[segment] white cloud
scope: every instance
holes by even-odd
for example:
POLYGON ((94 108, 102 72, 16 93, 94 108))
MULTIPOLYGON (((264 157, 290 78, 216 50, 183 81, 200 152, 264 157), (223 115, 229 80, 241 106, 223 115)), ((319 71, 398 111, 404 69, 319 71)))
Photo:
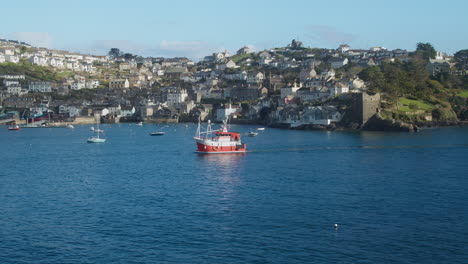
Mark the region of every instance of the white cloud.
POLYGON ((9 34, 9 36, 11 39, 20 41, 25 42, 33 46, 39 47, 52 48, 53 43, 53 39, 51 35, 49 33, 45 32, 14 32, 9 34))

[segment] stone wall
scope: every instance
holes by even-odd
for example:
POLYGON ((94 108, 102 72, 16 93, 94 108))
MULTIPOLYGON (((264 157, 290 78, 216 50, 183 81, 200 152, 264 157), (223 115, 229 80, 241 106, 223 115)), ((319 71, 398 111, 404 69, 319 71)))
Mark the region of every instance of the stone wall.
POLYGON ((359 123, 361 125, 365 124, 373 115, 379 111, 380 103, 380 94, 378 93, 372 95, 365 93, 355 93, 353 95, 354 103, 353 108, 353 112, 355 113, 359 123))

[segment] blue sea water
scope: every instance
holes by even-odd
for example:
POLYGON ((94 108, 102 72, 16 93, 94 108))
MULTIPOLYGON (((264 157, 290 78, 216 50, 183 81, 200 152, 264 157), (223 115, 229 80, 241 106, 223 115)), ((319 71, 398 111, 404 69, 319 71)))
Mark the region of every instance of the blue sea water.
MULTIPOLYGON (((468 127, 429 129, 416 133, 294 131, 268 128, 256 137, 242 137, 249 150, 247 154, 207 155, 195 154, 194 124, 146 125, 103 125, 107 142, 103 144, 87 144, 86 140, 90 135, 89 126, 78 126, 74 129, 54 128, 41 128, 10 131, 0 127, 0 263, 468 263, 468 161, 468 127), (165 131, 166 135, 158 137, 148 136, 153 131, 165 131)), ((256 127, 234 125, 231 130, 246 133, 256 127)))

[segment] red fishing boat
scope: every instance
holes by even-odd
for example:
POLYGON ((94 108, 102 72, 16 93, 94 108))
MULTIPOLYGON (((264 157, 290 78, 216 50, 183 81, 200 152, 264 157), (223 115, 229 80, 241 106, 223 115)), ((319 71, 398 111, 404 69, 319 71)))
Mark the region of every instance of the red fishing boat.
POLYGON ((21 130, 21 128, 17 125, 9 127, 8 126, 8 130, 21 130))
POLYGON ((232 153, 242 153, 246 152, 246 144, 242 143, 240 133, 234 132, 229 132, 228 129, 227 120, 224 120, 222 126, 220 130, 213 131, 211 128, 211 123, 209 120, 207 128, 205 132, 201 132, 200 121, 199 121, 196 135, 194 138, 196 142, 197 146, 197 153, 213 154, 232 153))

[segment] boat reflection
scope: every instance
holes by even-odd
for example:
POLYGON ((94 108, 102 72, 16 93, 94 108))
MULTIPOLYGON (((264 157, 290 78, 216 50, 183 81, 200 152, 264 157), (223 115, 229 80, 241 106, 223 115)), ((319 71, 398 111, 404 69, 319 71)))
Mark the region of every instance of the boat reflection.
POLYGON ((221 176, 230 176, 237 175, 239 171, 243 166, 245 159, 246 153, 229 153, 227 154, 198 154, 198 159, 202 162, 201 166, 210 174, 221 176))
MULTIPOLYGON (((228 216, 232 214, 233 208, 238 195, 239 189, 242 185, 245 168, 245 153, 229 154, 198 154, 199 163, 201 169, 207 172, 202 176, 204 177, 203 181, 205 182, 202 192, 211 197, 212 201, 206 208, 206 210, 219 215, 224 215, 228 216)), ((228 226, 223 226, 223 228, 231 228, 228 226)))

